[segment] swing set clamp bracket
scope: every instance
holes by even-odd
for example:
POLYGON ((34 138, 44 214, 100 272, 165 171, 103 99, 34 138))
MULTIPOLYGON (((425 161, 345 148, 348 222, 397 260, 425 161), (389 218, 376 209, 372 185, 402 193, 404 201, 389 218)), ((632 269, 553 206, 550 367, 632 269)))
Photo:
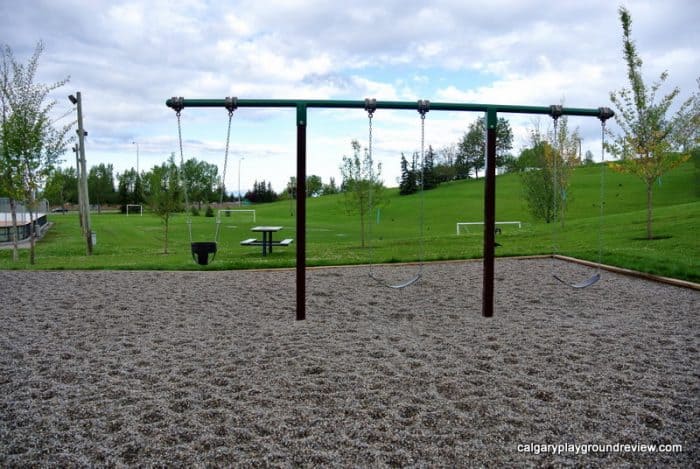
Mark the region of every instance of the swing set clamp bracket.
POLYGON ((563 106, 561 105, 550 105, 549 107, 550 111, 549 113, 552 118, 557 119, 563 115, 563 106))
POLYGON ((428 100, 418 100, 417 104, 418 108, 417 110, 422 115, 420 116, 424 118, 426 113, 429 112, 430 108, 430 101, 428 100))
POLYGON ((365 104, 365 109, 371 118, 372 117, 377 108, 377 103, 375 98, 365 98, 364 102, 365 104))
POLYGON ((601 121, 601 122, 605 123, 605 121, 614 116, 614 111, 607 107, 602 107, 598 108, 598 117, 601 121))
POLYGON ((179 114, 184 107, 184 98, 182 97, 173 97, 166 101, 167 106, 172 108, 175 112, 179 114))
POLYGON ((238 105, 238 101, 237 97, 226 97, 224 101, 224 106, 229 112, 229 114, 233 114, 233 112, 237 109, 238 105))

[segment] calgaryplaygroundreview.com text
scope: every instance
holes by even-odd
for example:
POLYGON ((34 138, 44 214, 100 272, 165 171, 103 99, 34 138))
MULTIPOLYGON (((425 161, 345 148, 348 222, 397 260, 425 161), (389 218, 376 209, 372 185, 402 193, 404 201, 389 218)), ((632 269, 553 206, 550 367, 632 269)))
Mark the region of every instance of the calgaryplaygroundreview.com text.
POLYGON ((572 454, 581 455, 599 453, 678 453, 683 452, 683 447, 679 444, 654 444, 632 443, 600 444, 572 444, 574 443, 551 444, 527 443, 527 444, 517 444, 517 451, 521 453, 532 453, 536 455, 545 454, 572 454))

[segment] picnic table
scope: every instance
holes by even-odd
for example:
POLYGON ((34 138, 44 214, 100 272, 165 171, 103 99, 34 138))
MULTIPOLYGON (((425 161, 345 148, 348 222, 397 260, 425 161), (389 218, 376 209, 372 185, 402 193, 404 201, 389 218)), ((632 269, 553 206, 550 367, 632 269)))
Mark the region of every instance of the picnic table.
POLYGON ((268 252, 272 253, 273 246, 289 246, 293 241, 293 239, 284 239, 280 241, 273 241, 272 234, 283 229, 283 226, 256 226, 251 228, 251 231, 256 232, 262 232, 262 240, 252 238, 241 241, 240 245, 249 246, 262 246, 262 255, 266 256, 268 252))

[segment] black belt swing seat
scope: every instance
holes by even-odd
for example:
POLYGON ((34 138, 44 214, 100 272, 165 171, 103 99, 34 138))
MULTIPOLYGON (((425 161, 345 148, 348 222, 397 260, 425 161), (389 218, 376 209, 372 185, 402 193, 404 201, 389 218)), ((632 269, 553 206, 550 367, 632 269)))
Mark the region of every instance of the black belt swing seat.
MULTIPOLYGON (((598 266, 595 273, 587 278, 577 282, 570 282, 562 278, 553 272, 552 277, 559 282, 572 288, 577 289, 585 289, 595 284, 601 280, 602 250, 602 232, 604 219, 605 157, 605 122, 615 114, 609 108, 600 107, 598 117, 601 122, 601 155, 600 198, 599 202, 600 208, 598 234, 598 266)), ((561 105, 554 105, 550 107, 550 114, 554 121, 554 138, 559 140, 558 149, 561 157, 563 150, 562 142, 558 135, 558 119, 563 114, 561 105)), ((557 159, 555 157, 553 167, 553 191, 557 197, 560 190, 557 172, 557 159)), ((560 203, 554 199, 559 217, 563 217, 563 209, 560 203)), ((553 235, 556 229, 556 222, 553 226, 553 235)), ((556 255, 556 241, 554 244, 556 255)))
MULTIPOLYGON (((417 110, 420 114, 421 122, 421 172, 419 194, 420 192, 419 229, 420 231, 419 264, 417 271, 412 277, 398 284, 392 284, 382 279, 375 274, 373 268, 372 249, 372 236, 371 221, 368 225, 369 263, 369 277, 373 279, 379 284, 386 287, 394 289, 402 289, 414 284, 423 277, 425 251, 424 246, 425 239, 423 231, 424 225, 424 179, 425 149, 425 120, 426 114, 430 109, 430 101, 426 100, 419 100, 417 103, 417 110)), ((372 121, 374 113, 377 110, 376 99, 365 98, 365 109, 368 114, 368 124, 369 128, 368 145, 368 153, 370 161, 372 161, 373 153, 373 140, 372 121)), ((369 186, 368 206, 370 213, 373 207, 372 196, 372 182, 369 186)), ((372 172, 372 163, 370 166, 370 182, 374 179, 372 172)))

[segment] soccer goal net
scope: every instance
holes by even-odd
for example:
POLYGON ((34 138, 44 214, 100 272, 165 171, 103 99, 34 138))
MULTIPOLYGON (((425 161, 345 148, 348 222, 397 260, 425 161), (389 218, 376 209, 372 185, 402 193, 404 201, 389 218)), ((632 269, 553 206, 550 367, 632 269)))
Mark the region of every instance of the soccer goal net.
POLYGON ((222 215, 229 217, 233 215, 234 213, 241 212, 245 214, 249 214, 248 216, 252 215, 252 221, 256 223, 256 210, 252 209, 220 209, 217 213, 217 220, 221 220, 222 215))
POLYGON ((127 204, 126 209, 126 215, 129 216, 130 212, 136 213, 137 211, 142 217, 143 213, 143 206, 139 204, 127 204))

